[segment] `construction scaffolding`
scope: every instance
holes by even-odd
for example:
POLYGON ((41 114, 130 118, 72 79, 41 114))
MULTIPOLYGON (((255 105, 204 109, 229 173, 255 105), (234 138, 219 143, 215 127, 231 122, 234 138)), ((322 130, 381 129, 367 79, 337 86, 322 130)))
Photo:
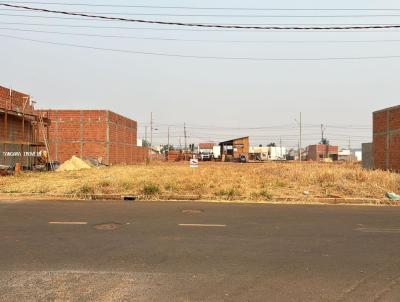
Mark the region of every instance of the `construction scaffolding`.
POLYGON ((46 150, 46 146, 45 142, 49 135, 49 130, 50 120, 39 115, 35 110, 29 96, 13 90, 4 88, 0 86, 0 165, 13 168, 18 162, 25 169, 32 169, 33 166, 43 163, 42 151, 46 150), (7 97, 5 90, 9 93, 7 97))

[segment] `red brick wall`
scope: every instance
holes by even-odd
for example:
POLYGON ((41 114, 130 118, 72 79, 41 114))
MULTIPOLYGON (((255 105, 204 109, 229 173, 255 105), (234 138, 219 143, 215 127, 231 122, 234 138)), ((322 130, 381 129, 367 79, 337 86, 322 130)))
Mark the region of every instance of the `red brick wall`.
POLYGON ((7 132, 5 138, 4 127, 4 123, 5 115, 0 113, 0 141, 3 140, 9 142, 8 144, 0 144, 0 164, 5 165, 14 165, 16 162, 21 163, 24 165, 28 165, 29 159, 22 156, 10 157, 3 156, 3 152, 21 152, 36 151, 25 144, 22 148, 21 146, 22 142, 33 142, 33 130, 30 122, 25 120, 25 129, 23 130, 22 122, 22 118, 16 117, 17 116, 8 115, 7 120, 7 132))
POLYGON ((50 129, 50 154, 53 159, 63 162, 75 155, 79 157, 86 157, 101 158, 105 164, 132 164, 144 162, 148 154, 148 149, 136 146, 137 140, 137 122, 112 112, 103 110, 49 110, 48 115, 52 122, 50 129))
POLYGON ((377 169, 388 170, 400 172, 400 106, 397 106, 381 110, 373 113, 374 155, 374 167, 377 169))
POLYGON ((331 155, 338 155, 338 146, 319 144, 318 145, 314 145, 308 146, 307 160, 316 161, 320 161, 322 155, 322 158, 326 158, 330 156, 331 155))
POLYGON ((0 141, 4 141, 0 145, 0 164, 13 166, 16 162, 26 166, 32 164, 32 159, 25 156, 4 156, 4 152, 18 152, 22 154, 25 152, 32 152, 36 149, 25 144, 28 142, 34 142, 33 129, 31 122, 35 118, 31 116, 25 116, 24 127, 22 115, 17 115, 17 113, 23 112, 27 114, 33 114, 33 107, 30 103, 29 96, 26 94, 0 86, 0 110, 8 109, 9 113, 7 116, 7 128, 5 124, 5 113, 0 112, 0 141))
POLYGON ((33 140, 32 136, 33 130, 32 132, 32 127, 30 121, 25 120, 25 125, 23 130, 22 122, 22 118, 16 117, 17 116, 8 115, 7 120, 7 133, 5 133, 5 123, 4 125, 5 115, 0 113, 0 139, 7 141, 16 141, 20 142, 23 141, 27 142, 33 140), (23 132, 25 133, 23 137, 23 132))
POLYGON ((25 104, 25 113, 32 113, 33 111, 33 107, 30 103, 28 95, 2 86, 0 86, 0 108, 22 112, 25 104))

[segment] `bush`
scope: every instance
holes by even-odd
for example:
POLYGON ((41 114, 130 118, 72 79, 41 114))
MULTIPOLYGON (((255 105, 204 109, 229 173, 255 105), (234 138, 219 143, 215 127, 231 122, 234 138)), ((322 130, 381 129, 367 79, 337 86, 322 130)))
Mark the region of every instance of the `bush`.
POLYGON ((160 192, 160 189, 158 185, 156 184, 146 184, 143 188, 143 194, 146 195, 151 196, 156 194, 160 192))
POLYGON ((94 193, 94 192, 93 188, 86 184, 83 184, 83 185, 77 188, 76 193, 79 195, 83 195, 90 194, 94 193))
POLYGON ((237 191, 233 188, 229 188, 231 189, 217 191, 215 194, 217 196, 222 197, 228 199, 232 199, 237 195, 237 191))

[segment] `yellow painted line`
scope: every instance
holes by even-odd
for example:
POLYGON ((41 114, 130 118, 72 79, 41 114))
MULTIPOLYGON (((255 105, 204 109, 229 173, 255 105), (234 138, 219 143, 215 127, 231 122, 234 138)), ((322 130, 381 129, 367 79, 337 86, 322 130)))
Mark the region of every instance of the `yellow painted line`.
POLYGON ((87 222, 49 222, 49 224, 62 225, 86 225, 89 223, 87 222))
POLYGON ((227 227, 227 225, 221 224, 179 224, 179 226, 194 227, 227 227))

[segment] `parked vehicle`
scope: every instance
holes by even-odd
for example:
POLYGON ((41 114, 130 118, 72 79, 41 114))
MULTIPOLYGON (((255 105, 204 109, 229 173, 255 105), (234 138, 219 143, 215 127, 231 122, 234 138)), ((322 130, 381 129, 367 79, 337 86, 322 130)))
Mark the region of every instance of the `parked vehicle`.
POLYGON ((205 152, 200 154, 200 159, 203 161, 208 161, 212 159, 212 153, 209 153, 205 152))
POLYGON ((213 149, 213 158, 216 160, 221 158, 221 147, 219 146, 214 146, 213 149))

